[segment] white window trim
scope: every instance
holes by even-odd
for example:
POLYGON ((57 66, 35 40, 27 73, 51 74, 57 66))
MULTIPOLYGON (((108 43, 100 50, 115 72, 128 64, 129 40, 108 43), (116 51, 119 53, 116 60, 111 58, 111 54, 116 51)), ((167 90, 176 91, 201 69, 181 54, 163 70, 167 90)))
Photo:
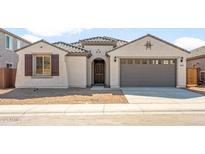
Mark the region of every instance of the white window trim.
POLYGON ((13 37, 9 35, 6 34, 5 36, 5 49, 12 51, 13 49, 13 37), (12 43, 11 44, 11 48, 7 48, 7 39, 6 38, 9 37, 10 38, 12 43))
MULTIPOLYGON (((51 59, 51 55, 43 54, 39 54, 31 56, 33 57, 33 76, 40 77, 50 77, 52 73, 52 71, 51 73, 52 69, 51 67, 52 65, 51 64, 52 60, 51 59), (41 74, 36 74, 36 57, 46 57, 44 56, 49 56, 50 58, 50 70, 51 68, 50 73, 51 74, 43 74, 45 73, 41 74)), ((43 73, 44 71, 44 61, 43 63, 43 73)))

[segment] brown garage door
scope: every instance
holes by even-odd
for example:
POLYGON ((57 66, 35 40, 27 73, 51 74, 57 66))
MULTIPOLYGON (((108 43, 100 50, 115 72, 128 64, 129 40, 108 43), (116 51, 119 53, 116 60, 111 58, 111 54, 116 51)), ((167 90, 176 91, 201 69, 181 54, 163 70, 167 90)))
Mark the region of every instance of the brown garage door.
POLYGON ((175 87, 176 85, 176 60, 172 59, 121 59, 120 62, 120 83, 121 87, 175 87))

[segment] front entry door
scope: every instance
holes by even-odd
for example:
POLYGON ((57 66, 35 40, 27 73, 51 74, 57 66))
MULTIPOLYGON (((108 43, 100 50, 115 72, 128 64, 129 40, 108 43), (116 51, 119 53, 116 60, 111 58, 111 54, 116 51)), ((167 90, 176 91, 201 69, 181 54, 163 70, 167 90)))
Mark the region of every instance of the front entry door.
POLYGON ((104 84, 104 61, 97 61, 93 64, 95 64, 94 67, 94 83, 97 84, 104 84))

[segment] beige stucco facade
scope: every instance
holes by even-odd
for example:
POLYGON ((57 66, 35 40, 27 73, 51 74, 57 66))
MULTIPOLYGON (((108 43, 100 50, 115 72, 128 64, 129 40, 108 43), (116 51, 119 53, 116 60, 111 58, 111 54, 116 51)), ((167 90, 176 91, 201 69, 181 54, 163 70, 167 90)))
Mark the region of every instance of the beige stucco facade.
POLYGON ((105 45, 101 46, 103 45, 88 45, 84 47, 85 49, 90 50, 92 55, 87 61, 88 75, 87 73, 88 77, 87 80, 88 86, 90 86, 94 84, 94 60, 99 59, 100 59, 104 60, 105 64, 105 85, 108 86, 109 86, 110 78, 110 69, 109 71, 110 66, 108 65, 110 65, 109 58, 106 54, 106 52, 114 48, 112 47, 114 46, 105 45))
POLYGON ((86 87, 86 56, 66 56, 67 54, 68 53, 60 49, 54 47, 43 42, 39 43, 34 45, 28 48, 22 49, 23 50, 17 52, 18 55, 20 60, 19 60, 17 68, 16 81, 15 87, 18 88, 59 88, 78 87, 86 87), (25 75, 25 54, 59 54, 59 76, 44 77, 26 76, 25 75))
POLYGON ((114 51, 107 53, 110 57, 110 86, 113 88, 119 88, 120 86, 120 59, 123 58, 142 58, 151 59, 155 58, 160 59, 175 59, 177 60, 177 64, 176 73, 177 74, 176 79, 177 84, 176 82, 177 87, 185 87, 186 85, 186 59, 188 55, 188 53, 172 46, 163 42, 153 38, 154 37, 147 36, 142 39, 138 40, 119 48, 114 50, 114 51), (152 43, 151 51, 149 48, 147 51, 145 45, 148 40, 152 43), (181 57, 183 57, 183 62, 181 62, 181 57), (116 63, 114 60, 115 56, 116 58, 116 63))
POLYGON ((66 58, 67 70, 67 74, 68 86, 71 87, 78 87, 85 88, 87 85, 87 58, 84 56, 67 56, 66 58))
POLYGON ((104 60, 105 76, 104 85, 113 88, 120 88, 120 59, 124 58, 149 59, 176 59, 176 87, 186 87, 186 61, 188 54, 186 51, 169 43, 152 36, 148 35, 136 40, 126 44, 126 42, 119 44, 123 46, 117 46, 115 41, 115 46, 112 45, 114 41, 105 42, 104 37, 103 40, 93 40, 80 43, 75 43, 79 46, 66 45, 61 43, 58 47, 52 44, 41 42, 32 45, 26 48, 23 48, 17 52, 19 59, 17 68, 16 83, 16 88, 60 88, 79 87, 83 88, 88 87, 94 85, 94 60, 104 60), (59 76, 41 77, 29 76, 25 76, 25 54, 59 54, 59 76), (145 45, 147 41, 151 42, 151 48, 147 49, 145 45), (85 56, 84 52, 90 52, 89 56, 85 56), (78 55, 75 54, 80 51, 78 55))

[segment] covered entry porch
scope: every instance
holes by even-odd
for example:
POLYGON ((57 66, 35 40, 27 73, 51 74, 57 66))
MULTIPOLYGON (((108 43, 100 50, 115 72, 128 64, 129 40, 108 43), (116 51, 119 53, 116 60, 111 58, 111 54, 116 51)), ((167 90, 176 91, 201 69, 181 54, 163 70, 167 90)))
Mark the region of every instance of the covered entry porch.
POLYGON ((96 86, 109 87, 109 65, 107 60, 102 58, 96 58, 92 60, 90 66, 91 64, 90 71, 88 71, 88 73, 90 72, 90 86, 96 86))

